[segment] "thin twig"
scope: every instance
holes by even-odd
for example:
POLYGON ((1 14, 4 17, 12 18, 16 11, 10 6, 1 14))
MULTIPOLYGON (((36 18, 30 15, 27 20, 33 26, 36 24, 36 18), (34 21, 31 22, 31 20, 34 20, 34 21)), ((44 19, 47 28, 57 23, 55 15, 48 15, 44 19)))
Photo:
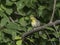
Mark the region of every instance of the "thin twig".
MULTIPOLYGON (((55 14, 55 8, 56 8, 56 0, 54 0, 54 5, 53 5, 53 12, 52 12, 52 15, 49 23, 52 23, 53 22, 54 14, 55 14)), ((54 45, 56 45, 56 43, 54 42, 54 45)), ((55 27, 55 25, 53 25, 55 27)), ((55 28, 56 29, 56 28, 55 28)), ((56 31, 57 31, 57 30, 56 31)))
POLYGON ((14 24, 14 20, 10 17, 9 18, 14 24))
MULTIPOLYGON (((47 31, 44 32, 47 34, 47 35, 49 39, 51 39, 47 31)), ((51 40, 51 44, 54 45, 52 41, 51 40)))
POLYGON ((55 44, 53 45, 56 45, 56 42, 52 42, 55 44))
POLYGON ((55 11, 56 6, 55 8, 56 4, 56 0, 54 0, 53 10, 52 15, 50 20, 50 24, 53 20, 55 11))

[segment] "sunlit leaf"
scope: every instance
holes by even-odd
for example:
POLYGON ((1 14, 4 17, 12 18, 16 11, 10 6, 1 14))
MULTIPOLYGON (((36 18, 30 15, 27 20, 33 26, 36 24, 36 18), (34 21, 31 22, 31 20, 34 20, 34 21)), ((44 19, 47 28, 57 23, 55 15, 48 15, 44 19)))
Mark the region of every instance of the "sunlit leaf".
POLYGON ((22 40, 18 40, 17 42, 16 40, 16 45, 22 45, 22 40))
POLYGON ((22 38, 20 36, 16 36, 15 39, 16 40, 18 40, 22 38))

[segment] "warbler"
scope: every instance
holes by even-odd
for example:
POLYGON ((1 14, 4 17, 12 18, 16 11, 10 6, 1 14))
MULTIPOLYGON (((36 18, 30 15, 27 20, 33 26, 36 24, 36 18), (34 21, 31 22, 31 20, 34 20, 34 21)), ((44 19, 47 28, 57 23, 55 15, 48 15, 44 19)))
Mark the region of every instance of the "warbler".
POLYGON ((32 27, 36 27, 35 28, 40 26, 40 21, 36 19, 33 15, 30 16, 31 22, 32 27))
MULTIPOLYGON (((33 15, 30 16, 31 22, 31 24, 34 29, 37 27, 39 27, 41 25, 40 21, 36 19, 33 15)), ((39 32, 40 36, 42 33, 40 30, 39 32)))

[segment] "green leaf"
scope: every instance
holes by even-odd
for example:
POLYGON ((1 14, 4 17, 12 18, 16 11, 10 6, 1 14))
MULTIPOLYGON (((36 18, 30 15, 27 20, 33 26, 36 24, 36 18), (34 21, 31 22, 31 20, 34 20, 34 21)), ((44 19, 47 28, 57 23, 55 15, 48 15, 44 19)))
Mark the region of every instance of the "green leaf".
POLYGON ((0 6, 0 12, 4 12, 4 11, 0 6))
POLYGON ((6 37, 4 37, 3 42, 7 43, 8 41, 9 43, 10 39, 6 37))
POLYGON ((17 13, 23 16, 26 16, 26 13, 22 10, 17 10, 19 12, 17 13))
POLYGON ((58 8, 60 8, 60 3, 57 3, 56 6, 58 8))
POLYGON ((57 38, 59 38, 60 36, 60 31, 58 32, 53 33, 53 35, 57 38))
POLYGON ((6 15, 1 11, 0 12, 0 16, 3 17, 6 15))
POLYGON ((13 4, 14 3, 9 0, 6 0, 6 5, 8 6, 12 6, 13 4))
POLYGON ((10 8, 3 7, 5 6, 1 4, 1 8, 9 15, 14 11, 10 8))
POLYGON ((23 16, 22 18, 20 18, 19 22, 21 25, 22 26, 27 26, 27 22, 25 20, 23 16))
POLYGON ((0 31, 0 40, 1 42, 4 38, 4 36, 3 32, 0 31))
POLYGON ((11 45, 12 44, 8 42, 7 45, 11 45))
POLYGON ((28 27, 28 30, 27 31, 33 30, 32 29, 32 27, 28 27))
POLYGON ((47 41, 56 41, 56 38, 52 38, 47 41))
POLYGON ((6 8, 5 12, 9 15, 12 15, 10 14, 14 11, 11 9, 6 8))
POLYGON ((39 6, 38 11, 39 16, 42 16, 43 12, 43 11, 45 8, 45 6, 39 6))
POLYGON ((16 23, 9 22, 11 23, 7 24, 6 28, 7 27, 9 29, 19 30, 20 28, 20 26, 16 23))
POLYGON ((26 19, 28 22, 29 18, 30 17, 25 17, 25 21, 26 19))
POLYGON ((15 3, 17 7, 17 10, 18 14, 19 14, 23 16, 25 16, 26 15, 24 11, 23 10, 23 9, 25 5, 23 1, 24 0, 21 0, 15 3))
POLYGON ((15 38, 17 34, 16 35, 17 31, 16 30, 8 29, 4 29, 4 31, 2 32, 4 32, 11 35, 13 40, 15 39, 13 38, 15 38))
POLYGON ((6 25, 7 21, 6 17, 5 19, 4 17, 1 21, 0 25, 2 26, 2 27, 6 25))
POLYGON ((56 31, 51 27, 46 27, 46 29, 52 31, 56 31))
POLYGON ((16 36, 14 39, 17 40, 22 38, 20 36, 16 36))
POLYGON ((39 38, 40 35, 38 33, 40 32, 36 32, 35 34, 34 32, 34 37, 37 38, 39 38))
POLYGON ((14 38, 16 37, 17 33, 17 31, 12 31, 12 39, 15 40, 14 38))
POLYGON ((22 8, 26 5, 21 1, 17 1, 19 2, 15 3, 17 7, 17 10, 23 9, 22 8))
POLYGON ((32 39, 28 38, 27 38, 29 41, 34 43, 34 39, 30 38, 32 39))
POLYGON ((18 40, 17 42, 16 40, 16 45, 22 45, 22 40, 18 40))
POLYGON ((8 20, 7 18, 3 18, 2 20, 1 18, 1 24, 0 22, 1 27, 5 26, 7 24, 8 20))
POLYGON ((35 4, 37 1, 38 0, 30 0, 26 1, 24 0, 24 4, 25 3, 27 7, 31 8, 35 8, 36 7, 35 4))
POLYGON ((22 28, 22 25, 20 29, 23 31, 26 31, 27 30, 26 27, 23 26, 22 28))
POLYGON ((1 3, 1 8, 4 10, 6 10, 6 7, 2 4, 1 3))
POLYGON ((59 26, 56 26, 54 27, 56 31, 58 30, 59 26))
POLYGON ((45 34, 41 34, 43 35, 39 35, 44 39, 47 39, 47 35, 45 34))

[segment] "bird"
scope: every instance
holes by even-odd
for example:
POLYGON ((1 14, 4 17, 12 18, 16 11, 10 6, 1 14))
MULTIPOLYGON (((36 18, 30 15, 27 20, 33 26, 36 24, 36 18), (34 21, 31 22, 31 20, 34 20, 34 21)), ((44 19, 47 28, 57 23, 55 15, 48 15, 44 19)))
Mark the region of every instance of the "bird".
MULTIPOLYGON (((34 29, 41 26, 41 24, 39 20, 37 19, 32 15, 30 17, 31 20, 31 24, 33 28, 34 29)), ((42 33, 40 30, 39 32, 40 36, 42 33)))
POLYGON ((39 27, 40 25, 40 21, 36 19, 33 15, 30 16, 31 22, 31 24, 33 28, 39 27))

